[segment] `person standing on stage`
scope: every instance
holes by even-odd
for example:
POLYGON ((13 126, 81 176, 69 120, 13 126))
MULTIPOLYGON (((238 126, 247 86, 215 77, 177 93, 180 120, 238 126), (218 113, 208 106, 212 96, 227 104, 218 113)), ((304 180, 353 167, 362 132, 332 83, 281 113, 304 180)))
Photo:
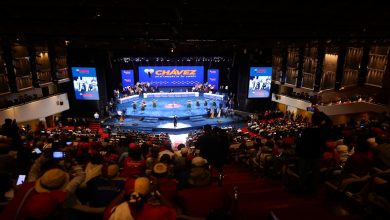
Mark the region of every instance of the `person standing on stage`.
POLYGON ((176 114, 173 118, 173 122, 175 129, 177 126, 177 118, 176 114))

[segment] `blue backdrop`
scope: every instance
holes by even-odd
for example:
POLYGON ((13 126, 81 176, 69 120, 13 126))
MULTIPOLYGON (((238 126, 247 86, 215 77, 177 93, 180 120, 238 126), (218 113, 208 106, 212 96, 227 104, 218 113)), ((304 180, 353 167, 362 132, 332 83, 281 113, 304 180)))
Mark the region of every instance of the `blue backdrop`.
POLYGON ((193 86, 197 83, 204 83, 204 66, 139 66, 139 82, 148 82, 152 85, 157 86, 193 86))

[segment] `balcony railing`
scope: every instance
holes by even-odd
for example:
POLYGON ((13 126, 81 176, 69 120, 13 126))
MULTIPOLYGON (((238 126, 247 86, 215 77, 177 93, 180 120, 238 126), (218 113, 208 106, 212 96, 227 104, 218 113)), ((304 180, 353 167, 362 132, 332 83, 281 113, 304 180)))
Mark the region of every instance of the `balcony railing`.
POLYGON ((314 87, 314 83, 315 75, 311 73, 309 73, 303 72, 302 87, 310 89, 313 89, 314 87))
POLYGON ((66 68, 61 68, 63 69, 58 69, 57 74, 57 79, 60 80, 69 79, 68 69, 66 68))
POLYGON ((342 86, 352 86, 357 85, 358 81, 358 74, 359 74, 358 70, 344 70, 344 73, 342 82, 342 86))
POLYGON ((334 89, 335 85, 335 81, 336 73, 332 71, 325 71, 323 75, 321 81, 321 90, 323 90, 334 89))
POLYGON ((16 77, 17 88, 18 90, 30 88, 32 87, 32 80, 31 76, 19 76, 21 77, 16 77))
POLYGON ((50 71, 43 71, 41 72, 37 72, 38 77, 39 81, 39 85, 40 84, 50 83, 52 80, 50 71))

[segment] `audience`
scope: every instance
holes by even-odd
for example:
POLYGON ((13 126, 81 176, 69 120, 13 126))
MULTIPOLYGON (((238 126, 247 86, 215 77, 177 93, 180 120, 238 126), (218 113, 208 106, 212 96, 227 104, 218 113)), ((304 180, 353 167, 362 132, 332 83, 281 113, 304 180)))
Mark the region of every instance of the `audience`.
MULTIPOLYGON (((289 182, 288 176, 295 172, 299 190, 307 193, 315 192, 322 181, 335 181, 336 187, 340 192, 360 193, 367 203, 380 195, 382 200, 388 198, 385 190, 375 187, 380 181, 373 176, 390 168, 386 151, 389 144, 388 119, 373 119, 342 125, 333 125, 327 116, 317 110, 313 114, 311 123, 298 115, 292 117, 291 113, 283 114, 279 111, 269 111, 253 114, 248 120, 248 127, 240 129, 229 127, 222 128, 207 126, 188 135, 187 142, 172 149, 168 134, 156 134, 134 131, 124 132, 116 128, 109 134, 93 132, 73 119, 65 120, 63 125, 50 129, 20 129, 8 119, 2 127, 0 140, 1 166, 1 200, 8 202, 1 215, 2 219, 17 218, 44 219, 64 215, 72 219, 103 219, 103 210, 105 219, 174 219, 178 216, 207 218, 218 213, 228 218, 231 198, 228 193, 216 184, 213 171, 218 171, 223 180, 223 168, 225 164, 234 161, 262 169, 268 174, 281 176, 289 182), (8 168, 21 158, 17 157, 30 158, 25 161, 28 173, 26 182, 16 187, 12 182, 22 169, 15 170, 8 168), (63 158, 53 158, 53 152, 64 152, 63 158), (5 192, 15 191, 13 198, 5 192), (374 166, 382 171, 374 171, 374 166), (43 153, 37 154, 36 148, 43 153)), ((382 174, 380 178, 387 182, 387 175, 382 174)))

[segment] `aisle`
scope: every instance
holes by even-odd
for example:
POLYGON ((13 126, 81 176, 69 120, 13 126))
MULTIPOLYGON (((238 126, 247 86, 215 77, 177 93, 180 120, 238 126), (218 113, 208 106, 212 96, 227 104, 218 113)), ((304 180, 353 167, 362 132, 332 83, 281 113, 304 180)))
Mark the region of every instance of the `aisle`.
POLYGON ((355 216, 346 215, 346 213, 341 214, 338 206, 336 211, 334 205, 317 195, 301 195, 288 192, 285 190, 280 180, 265 179, 255 174, 247 168, 235 164, 225 166, 225 177, 223 187, 227 189, 229 192, 233 192, 233 187, 238 186, 238 203, 239 211, 237 219, 241 219, 245 220, 252 219, 269 219, 271 209, 275 213, 280 220, 289 219, 360 219, 355 216))

